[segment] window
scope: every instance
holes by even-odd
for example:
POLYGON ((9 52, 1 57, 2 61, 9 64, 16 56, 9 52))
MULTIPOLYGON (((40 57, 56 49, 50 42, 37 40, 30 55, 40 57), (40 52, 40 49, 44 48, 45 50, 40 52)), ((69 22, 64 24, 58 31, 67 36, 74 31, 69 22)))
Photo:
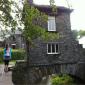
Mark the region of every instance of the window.
POLYGON ((59 48, 58 44, 54 43, 51 43, 47 44, 47 54, 58 54, 59 53, 58 50, 59 52, 59 48))
POLYGON ((56 26, 55 21, 55 17, 49 16, 48 19, 48 31, 56 31, 56 26))

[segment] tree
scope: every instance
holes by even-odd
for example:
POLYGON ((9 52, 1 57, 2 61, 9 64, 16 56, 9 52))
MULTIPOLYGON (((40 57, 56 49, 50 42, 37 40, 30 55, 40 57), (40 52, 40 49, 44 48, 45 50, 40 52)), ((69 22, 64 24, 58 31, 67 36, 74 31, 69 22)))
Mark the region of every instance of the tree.
POLYGON ((85 31, 83 30, 79 30, 81 31, 78 31, 79 38, 84 37, 85 35, 85 31))
MULTIPOLYGON (((58 39, 59 38, 58 33, 50 33, 45 30, 42 26, 41 24, 44 22, 45 23, 46 22, 47 24, 47 19, 48 19, 47 15, 41 12, 36 8, 35 7, 30 5, 27 0, 25 0, 23 7, 22 15, 22 19, 21 20, 24 25, 23 34, 24 37, 26 41, 26 46, 27 50, 26 48, 27 54, 27 64, 28 62, 27 67, 29 67, 29 55, 31 58, 29 51, 30 45, 31 45, 35 44, 33 42, 33 40, 38 38, 39 39, 43 39, 45 41, 56 39, 58 39)), ((30 68, 28 68, 28 77, 30 77, 29 72, 30 74, 30 68)), ((31 78, 28 78, 28 82, 29 80, 31 78)))
POLYGON ((52 35, 56 33, 52 33, 46 32, 46 30, 42 28, 41 24, 43 23, 37 23, 37 24, 34 22, 32 21, 36 21, 40 22, 38 21, 43 22, 47 22, 47 17, 48 19, 47 15, 41 12, 36 8, 35 9, 32 5, 31 7, 30 4, 26 1, 28 0, 26 0, 24 4, 22 15, 22 19, 25 27, 24 28, 24 35, 26 38, 27 39, 30 41, 32 38, 32 40, 40 36, 43 38, 45 38, 50 39, 51 35, 54 36, 52 35))
POLYGON ((34 39, 40 38, 39 37, 43 39, 44 40, 48 41, 49 40, 58 39, 59 38, 58 33, 50 33, 45 30, 41 25, 43 23, 34 23, 38 21, 39 22, 47 22, 47 17, 48 19, 47 15, 41 12, 36 8, 35 7, 30 5, 27 1, 28 0, 25 0, 22 13, 22 20, 21 18, 23 25, 24 23, 23 36, 25 37, 26 43, 27 47, 26 45, 27 49, 27 54, 29 52, 30 44, 34 43, 31 41, 34 39))
POLYGON ((72 30, 73 34, 73 36, 77 39, 79 39, 85 36, 85 31, 83 30, 78 30, 80 31, 74 30, 72 30))
POLYGON ((1 11, 0 16, 0 21, 4 22, 2 23, 6 25, 7 25, 11 23, 12 17, 10 13, 11 11, 11 2, 8 0, 0 0, 0 13, 1 11))
POLYGON ((57 12, 57 6, 55 4, 55 0, 51 0, 49 1, 50 3, 51 8, 52 6, 52 11, 55 12, 57 12))

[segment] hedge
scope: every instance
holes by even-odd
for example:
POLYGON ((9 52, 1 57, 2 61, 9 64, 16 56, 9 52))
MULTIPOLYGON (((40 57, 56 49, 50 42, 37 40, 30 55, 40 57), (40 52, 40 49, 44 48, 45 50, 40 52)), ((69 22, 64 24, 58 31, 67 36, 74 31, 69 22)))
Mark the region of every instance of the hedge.
MULTIPOLYGON (((12 50, 12 60, 23 60, 25 58, 26 54, 24 50, 20 49, 14 49, 16 50, 12 50)), ((3 53, 4 55, 3 49, 0 49, 0 62, 4 61, 3 60, 3 53)))

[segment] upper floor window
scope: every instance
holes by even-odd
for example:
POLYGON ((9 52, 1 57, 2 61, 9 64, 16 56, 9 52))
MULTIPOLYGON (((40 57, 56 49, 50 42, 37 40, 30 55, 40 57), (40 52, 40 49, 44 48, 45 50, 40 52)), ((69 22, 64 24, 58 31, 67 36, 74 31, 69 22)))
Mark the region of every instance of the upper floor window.
POLYGON ((48 16, 48 31, 56 31, 56 26, 55 21, 55 17, 52 16, 48 16))
POLYGON ((59 47, 57 43, 48 43, 47 46, 47 54, 58 54, 59 52, 59 47))

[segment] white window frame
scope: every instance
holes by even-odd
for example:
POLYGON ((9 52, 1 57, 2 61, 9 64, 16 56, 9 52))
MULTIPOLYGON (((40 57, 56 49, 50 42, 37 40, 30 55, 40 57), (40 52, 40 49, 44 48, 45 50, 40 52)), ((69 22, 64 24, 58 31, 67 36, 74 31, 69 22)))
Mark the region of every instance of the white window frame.
POLYGON ((47 46, 47 54, 59 54, 59 46, 58 43, 53 43, 48 43, 47 46), (48 45, 49 44, 51 45, 51 52, 48 52, 48 45), (52 45, 53 44, 55 45, 55 52, 52 52, 52 45), (57 46, 58 44, 58 49, 57 47, 58 51, 57 53, 56 51, 56 44, 57 46))
POLYGON ((48 16, 48 31, 56 31, 56 23, 55 23, 55 16, 48 16), (52 21, 53 23, 51 23, 52 21), (51 26, 50 23, 51 23, 51 26), (54 28, 51 28, 54 27, 54 28), (51 20, 51 21, 50 21, 51 20), (54 25, 54 26, 53 26, 54 25))

